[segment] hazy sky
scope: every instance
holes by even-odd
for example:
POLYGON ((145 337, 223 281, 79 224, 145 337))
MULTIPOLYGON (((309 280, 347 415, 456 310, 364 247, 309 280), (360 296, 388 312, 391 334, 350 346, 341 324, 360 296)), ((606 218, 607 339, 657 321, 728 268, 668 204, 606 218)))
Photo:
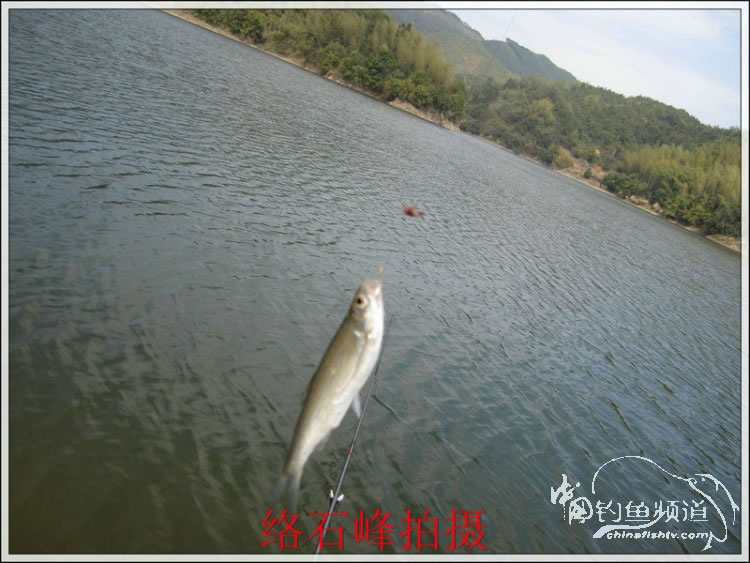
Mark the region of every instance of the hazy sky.
POLYGON ((567 9, 553 10, 464 10, 450 9, 486 39, 504 40, 508 37, 535 52, 544 54, 558 66, 570 72, 579 80, 626 95, 643 95, 685 110, 704 123, 725 127, 740 126, 740 51, 741 12, 737 10, 571 10, 567 9))

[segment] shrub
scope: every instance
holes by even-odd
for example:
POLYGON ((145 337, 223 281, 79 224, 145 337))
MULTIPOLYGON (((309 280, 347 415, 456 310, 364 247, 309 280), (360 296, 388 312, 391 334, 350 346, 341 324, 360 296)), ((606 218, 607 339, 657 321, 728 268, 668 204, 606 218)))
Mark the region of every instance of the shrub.
POLYGON ((552 162, 553 167, 557 169, 563 169, 568 168, 572 166, 573 162, 571 158, 567 152, 565 152, 563 148, 558 148, 553 157, 552 162))

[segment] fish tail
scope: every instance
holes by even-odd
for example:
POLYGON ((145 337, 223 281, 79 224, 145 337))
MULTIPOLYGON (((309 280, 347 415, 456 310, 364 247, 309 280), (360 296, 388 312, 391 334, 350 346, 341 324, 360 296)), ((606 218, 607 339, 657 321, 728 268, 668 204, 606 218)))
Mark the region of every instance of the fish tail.
POLYGON ((300 470, 295 472, 288 472, 283 473, 273 492, 272 505, 281 502, 281 506, 287 508, 289 513, 293 514, 297 514, 297 509, 299 490, 302 473, 300 470), (285 506, 283 497, 286 493, 289 504, 285 506))

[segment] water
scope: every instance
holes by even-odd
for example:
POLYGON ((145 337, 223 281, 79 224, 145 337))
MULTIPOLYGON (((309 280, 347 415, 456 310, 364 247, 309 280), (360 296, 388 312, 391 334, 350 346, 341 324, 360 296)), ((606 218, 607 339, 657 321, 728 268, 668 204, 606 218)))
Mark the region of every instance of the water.
MULTIPOLYGON (((739 552, 739 514, 734 521, 726 495, 707 481, 697 483, 718 504, 704 518, 684 512, 682 502, 705 501, 684 482, 639 459, 619 460, 601 470, 593 496, 590 481, 603 463, 625 455, 646 457, 678 478, 710 473, 740 502, 740 258, 728 250, 470 136, 455 134, 232 41, 156 11, 10 10, 9 503, 11 552, 279 553, 278 545, 263 546, 268 497, 276 482, 309 379, 361 280, 383 266, 387 315, 395 315, 375 390, 344 485, 344 546, 349 553, 379 553, 378 547, 353 540, 355 515, 389 512, 395 546, 385 546, 385 553, 404 553, 407 510, 441 519, 439 553, 451 553, 451 511, 485 511, 483 547, 454 553, 700 552, 706 540, 593 539, 594 531, 617 518, 595 503, 631 504, 677 501, 679 517, 649 529, 724 534, 720 511, 729 526, 726 542, 713 541, 709 553, 739 552), (563 520, 563 506, 551 504, 551 488, 560 488, 563 474, 592 505, 593 515, 583 522, 563 520), (423 219, 404 216, 404 204, 425 210, 423 219)), ((356 421, 349 415, 305 469, 300 500, 304 512, 325 512, 356 421)), ((300 516, 300 552, 311 553, 317 517, 300 516)))

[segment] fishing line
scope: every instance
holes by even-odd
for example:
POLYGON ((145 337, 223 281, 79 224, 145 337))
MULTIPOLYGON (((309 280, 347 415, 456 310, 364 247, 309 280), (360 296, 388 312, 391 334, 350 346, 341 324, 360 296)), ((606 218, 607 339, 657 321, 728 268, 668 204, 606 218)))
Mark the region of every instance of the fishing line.
POLYGON ((394 315, 392 314, 389 320, 384 337, 383 343, 368 390, 356 428, 346 457, 336 489, 334 493, 322 531, 322 535, 315 552, 315 556, 319 554, 324 541, 327 529, 331 516, 339 501, 339 497, 345 474, 350 460, 353 453, 354 446, 357 438, 376 379, 380 362, 385 348, 390 328, 394 315))
POLYGON ((514 11, 510 22, 506 28, 505 35, 504 33, 505 41, 507 41, 508 37, 508 32, 510 28, 514 22, 517 13, 518 12, 514 11))

